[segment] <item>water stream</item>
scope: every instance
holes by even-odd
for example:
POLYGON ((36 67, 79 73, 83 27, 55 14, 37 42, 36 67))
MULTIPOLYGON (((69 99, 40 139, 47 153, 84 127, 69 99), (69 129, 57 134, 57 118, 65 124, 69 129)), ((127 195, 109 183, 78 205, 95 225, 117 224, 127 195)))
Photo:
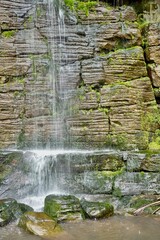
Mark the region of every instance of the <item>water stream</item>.
POLYGON ((44 204, 44 200, 47 195, 52 194, 74 194, 74 183, 72 183, 72 178, 76 172, 83 168, 82 172, 83 171, 87 173, 87 167, 91 165, 93 156, 99 156, 107 154, 116 153, 116 151, 111 149, 99 150, 71 150, 57 149, 55 150, 29 150, 23 152, 23 169, 25 169, 26 173, 24 173, 26 176, 26 184, 24 188, 22 196, 18 200, 33 207, 34 209, 39 211, 43 208, 44 204), (86 160, 88 156, 90 159, 86 160))
POLYGON ((73 97, 75 94, 75 90, 66 74, 70 74, 70 67, 68 66, 66 49, 65 44, 65 34, 64 11, 62 5, 64 1, 58 0, 37 0, 34 7, 32 18, 34 19, 32 28, 24 31, 31 33, 23 37, 30 47, 30 58, 32 62, 32 76, 27 80, 26 87, 25 106, 26 104, 25 117, 23 121, 26 140, 26 146, 33 149, 54 148, 63 148, 70 143, 70 138, 66 130, 66 126, 65 122, 67 117, 71 115, 71 108, 73 97), (42 39, 40 43, 39 38, 42 39))
MULTIPOLYGON (((62 224, 63 229, 64 227, 65 232, 61 235, 54 238, 49 239, 64 240, 90 240, 94 239, 99 240, 107 240, 105 239, 115 240, 159 240, 160 234, 160 230, 159 226, 160 222, 160 218, 152 217, 120 217, 117 216, 101 221, 87 221, 76 223, 70 223, 62 224)), ((1 229, 0 236, 0 240, 35 240, 42 239, 36 236, 31 235, 20 229, 13 223, 1 229)))

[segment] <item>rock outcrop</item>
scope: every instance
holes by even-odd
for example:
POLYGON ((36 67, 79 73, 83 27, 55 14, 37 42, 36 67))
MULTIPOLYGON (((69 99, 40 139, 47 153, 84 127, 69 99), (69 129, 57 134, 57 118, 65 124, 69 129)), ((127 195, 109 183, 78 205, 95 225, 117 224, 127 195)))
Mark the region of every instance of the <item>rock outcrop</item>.
MULTIPOLYGON (((61 24, 58 28, 58 11, 50 20, 49 15, 54 13, 54 9, 50 9, 46 2, 40 1, 34 2, 25 0, 12 2, 5 0, 0 3, 0 26, 1 30, 0 37, 1 44, 0 49, 0 148, 12 146, 16 147, 49 145, 54 147, 58 137, 63 135, 63 130, 68 136, 65 141, 77 147, 87 147, 92 146, 105 147, 109 145, 124 148, 147 148, 149 141, 155 140, 153 136, 155 131, 159 126, 159 120, 155 121, 148 116, 157 114, 159 102, 160 73, 159 50, 160 46, 158 22, 150 23, 146 30, 144 27, 145 23, 138 22, 138 17, 134 9, 129 6, 123 6, 119 8, 106 7, 102 2, 97 3, 85 12, 80 8, 75 14, 65 7, 65 30, 61 24), (53 112, 55 100, 58 107, 62 102, 63 94, 68 89, 75 99, 69 98, 69 107, 63 106, 68 112, 61 118, 58 113, 53 112), (62 95, 57 97, 51 80, 54 78, 53 73, 60 82, 65 78, 61 90, 62 95), (59 70, 52 65, 53 61, 61 66, 59 70), (59 115, 54 120, 54 114, 59 115)), ((62 112, 62 105, 58 111, 62 112)))

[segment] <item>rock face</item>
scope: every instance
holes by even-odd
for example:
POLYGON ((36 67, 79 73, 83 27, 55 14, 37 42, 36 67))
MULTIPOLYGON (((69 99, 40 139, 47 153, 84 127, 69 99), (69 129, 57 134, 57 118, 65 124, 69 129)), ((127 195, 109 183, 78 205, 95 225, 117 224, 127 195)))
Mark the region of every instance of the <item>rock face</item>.
POLYGON ((62 87, 61 91, 68 90, 78 91, 70 107, 69 114, 65 116, 62 123, 68 136, 71 136, 71 143, 77 147, 102 146, 116 146, 126 148, 146 148, 153 132, 158 128, 157 123, 147 118, 148 114, 153 115, 159 103, 159 76, 159 46, 159 23, 150 23, 144 35, 141 24, 137 24, 137 15, 132 7, 108 8, 102 3, 98 3, 86 13, 80 9, 74 14, 66 9, 65 22, 65 36, 60 36, 57 20, 59 16, 55 15, 52 20, 47 18, 49 7, 45 1, 15 1, 11 4, 9 0, 1 1, 0 8, 0 26, 1 30, 0 64, 0 147, 16 146, 21 147, 48 144, 54 145, 55 137, 61 135, 62 130, 53 118, 53 104, 57 98, 51 82, 51 71, 56 72, 51 65, 53 60, 60 63, 61 67, 56 74, 59 82, 65 75, 65 82, 62 87), (51 21, 55 23, 51 29, 51 21))
MULTIPOLYGON (((159 164, 160 154, 155 152, 121 151, 101 151, 81 151, 60 153, 56 156, 53 150, 49 153, 45 151, 30 151, 23 152, 21 161, 15 161, 18 155, 15 151, 9 154, 11 167, 10 172, 5 172, 6 165, 5 156, 8 161, 8 153, 3 156, 3 164, 1 170, 0 197, 5 199, 12 198, 21 199, 22 203, 27 198, 32 198, 32 196, 41 197, 50 192, 55 193, 57 191, 63 195, 48 195, 45 200, 45 205, 44 210, 47 215, 59 221, 66 221, 81 220, 85 217, 94 218, 104 217, 104 215, 113 213, 112 208, 104 208, 110 204, 114 206, 115 212, 129 209, 129 212, 133 212, 132 208, 136 209, 137 203, 133 204, 135 198, 140 196, 139 207, 146 203, 142 200, 150 198, 150 202, 158 200, 160 195, 160 171, 159 164), (85 200, 78 200, 83 196, 85 200), (11 166, 14 163, 14 167, 11 166)), ((2 215, 6 215, 8 220, 1 220, 1 226, 7 223, 11 220, 16 218, 12 211, 12 202, 15 210, 15 206, 20 215, 24 212, 30 210, 24 205, 18 204, 14 199, 9 199, 2 203, 0 211, 0 218, 3 219, 2 215), (5 209, 2 208, 5 203, 6 205, 5 209)))

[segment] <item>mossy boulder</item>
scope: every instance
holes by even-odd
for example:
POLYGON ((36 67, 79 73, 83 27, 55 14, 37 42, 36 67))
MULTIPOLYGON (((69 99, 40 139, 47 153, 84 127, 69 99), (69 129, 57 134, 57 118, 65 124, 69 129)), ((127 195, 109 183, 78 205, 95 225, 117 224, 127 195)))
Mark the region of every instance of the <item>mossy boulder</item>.
POLYGON ((18 226, 31 233, 38 236, 45 237, 51 237, 55 236, 60 233, 63 232, 62 228, 58 225, 57 224, 56 220, 51 219, 49 216, 44 213, 40 212, 26 212, 20 219, 18 225, 18 226))
POLYGON ((88 201, 83 198, 81 201, 81 205, 83 210, 86 217, 87 218, 92 218, 90 219, 95 218, 97 219, 102 218, 106 218, 112 216, 114 213, 114 209, 113 204, 112 206, 109 202, 105 201, 107 202, 92 202, 88 201))
POLYGON ((44 212, 49 215, 52 219, 56 219, 59 221, 66 221, 81 220, 83 217, 82 210, 81 208, 79 199, 74 196, 70 195, 50 195, 46 197, 45 200, 44 212))
POLYGON ((24 205, 23 208, 22 207, 15 199, 9 198, 8 199, 4 199, 0 200, 0 226, 3 226, 14 220, 18 219, 26 210, 24 210, 30 207, 27 207, 27 205, 24 205), (25 208, 24 207, 25 206, 25 208))

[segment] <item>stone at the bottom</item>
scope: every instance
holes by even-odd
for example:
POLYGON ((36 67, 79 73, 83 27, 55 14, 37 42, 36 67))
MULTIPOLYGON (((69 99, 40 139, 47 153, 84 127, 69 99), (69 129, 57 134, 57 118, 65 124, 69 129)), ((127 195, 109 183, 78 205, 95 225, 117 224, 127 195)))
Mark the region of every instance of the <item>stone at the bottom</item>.
POLYGON ((61 227, 58 224, 57 226, 57 222, 52 219, 47 215, 45 213, 39 212, 26 212, 20 219, 18 225, 27 231, 35 235, 43 237, 51 237, 55 236, 63 231, 61 227))
POLYGON ((104 218, 112 216, 114 213, 114 208, 110 203, 106 202, 91 202, 84 199, 81 200, 81 205, 83 210, 85 213, 86 218, 95 218, 99 219, 100 218, 104 218))
POLYGON ((81 208, 79 199, 74 196, 70 195, 48 195, 45 199, 45 201, 44 212, 54 219, 57 219, 57 221, 78 221, 83 219, 82 209, 81 208))
POLYGON ((0 202, 0 226, 4 226, 10 222, 14 220, 19 218, 23 213, 19 206, 19 205, 15 199, 9 198, 7 199, 1 199, 0 202))

